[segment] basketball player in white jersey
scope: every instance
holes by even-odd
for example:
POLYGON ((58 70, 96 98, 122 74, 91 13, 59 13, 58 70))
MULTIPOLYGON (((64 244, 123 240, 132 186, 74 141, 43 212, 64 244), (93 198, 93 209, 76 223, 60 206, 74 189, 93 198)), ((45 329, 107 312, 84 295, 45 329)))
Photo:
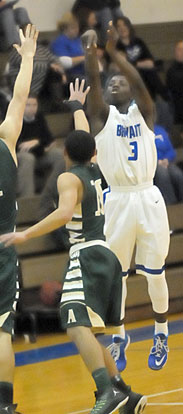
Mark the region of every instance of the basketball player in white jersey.
MULTIPOLYGON (((101 88, 94 36, 83 34, 83 41, 86 51, 86 68, 90 86, 90 92, 88 98, 88 108, 92 132, 95 137, 97 150, 97 160, 101 170, 110 188, 110 192, 106 194, 105 215, 106 219, 105 228, 106 237, 111 249, 115 252, 121 263, 123 271, 123 279, 124 305, 126 296, 126 280, 128 276, 134 247, 136 247, 136 254, 135 258, 136 272, 142 274, 147 278, 148 290, 151 300, 155 318, 154 344, 150 352, 148 364, 151 369, 158 370, 164 367, 167 360, 168 350, 167 342, 168 332, 167 314, 168 308, 168 291, 164 267, 169 245, 169 227, 165 204, 159 189, 153 185, 153 180, 157 162, 157 154, 155 144, 155 138, 153 130, 154 106, 150 96, 138 72, 116 49, 116 32, 110 21, 106 50, 113 62, 118 65, 120 74, 112 76, 106 88, 106 101, 104 100, 101 88)), ((113 335, 113 342, 111 351, 121 372, 126 366, 126 357, 125 352, 130 340, 122 324, 120 335, 113 335)), ((124 307, 121 314, 124 319, 124 307)))

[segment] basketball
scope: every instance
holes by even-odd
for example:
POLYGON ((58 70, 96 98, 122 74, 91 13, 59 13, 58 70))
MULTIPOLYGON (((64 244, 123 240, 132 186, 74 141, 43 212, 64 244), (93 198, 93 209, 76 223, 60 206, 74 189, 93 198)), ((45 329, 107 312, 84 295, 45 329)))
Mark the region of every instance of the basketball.
POLYGON ((47 281, 43 283, 40 290, 40 298, 42 303, 48 306, 55 306, 59 303, 61 294, 62 286, 62 284, 56 281, 47 281))

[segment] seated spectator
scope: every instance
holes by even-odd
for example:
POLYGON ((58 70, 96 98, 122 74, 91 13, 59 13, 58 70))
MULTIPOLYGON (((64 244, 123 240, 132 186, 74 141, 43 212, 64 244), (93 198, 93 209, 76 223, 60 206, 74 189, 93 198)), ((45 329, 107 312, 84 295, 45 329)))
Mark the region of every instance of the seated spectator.
POLYGON ((124 17, 117 18, 114 23, 119 37, 117 44, 117 48, 126 54, 127 59, 137 68, 149 91, 153 99, 155 99, 156 95, 160 95, 163 99, 168 100, 168 94, 167 90, 165 86, 162 82, 157 73, 154 59, 152 55, 144 41, 136 36, 133 26, 130 21, 127 17, 123 16, 124 17))
MULTIPOLYGON (((57 177, 65 171, 65 166, 64 159, 62 158, 59 165, 55 168, 49 176, 41 196, 39 214, 39 219, 41 220, 56 209, 58 204, 57 177)), ((55 247, 59 250, 68 250, 70 246, 69 243, 69 237, 68 232, 64 226, 54 231, 49 235, 55 243, 55 247)))
MULTIPOLYGON (((58 58, 51 53, 48 47, 38 42, 36 52, 34 58, 34 62, 32 79, 31 86, 31 91, 38 96, 40 101, 41 98, 49 101, 49 106, 48 110, 53 111, 61 108, 60 105, 64 97, 64 86, 67 81, 65 73, 63 67, 58 58)), ((6 73, 9 80, 9 84, 12 91, 13 89, 14 83, 18 73, 21 61, 21 58, 16 49, 12 49, 9 56, 9 62, 6 69, 6 73)))
POLYGON ((36 192, 41 192, 44 186, 45 180, 50 172, 62 165, 65 170, 62 152, 59 148, 56 147, 55 143, 42 112, 38 112, 38 101, 36 95, 30 94, 28 98, 24 114, 23 125, 19 140, 17 146, 18 170, 17 196, 22 197, 34 195, 36 192))
POLYGON ((100 45, 105 46, 105 44, 107 40, 107 36, 108 24, 110 20, 113 20, 117 18, 117 17, 121 17, 123 14, 120 7, 120 0, 76 0, 73 6, 72 11, 73 13, 77 15, 82 13, 82 9, 86 8, 91 10, 95 12, 97 18, 98 36, 100 45))
POLYGON ((97 25, 97 21, 95 12, 89 8, 85 7, 80 7, 75 9, 77 10, 75 12, 73 7, 73 15, 77 18, 79 25, 79 35, 81 36, 86 30, 91 29, 95 29, 96 25, 97 25))
POLYGON ((174 117, 174 123, 177 124, 183 124, 183 40, 180 41, 175 44, 175 50, 174 54, 175 54, 174 60, 169 68, 167 72, 166 81, 167 86, 170 93, 173 107, 174 117))
POLYGON ((26 27, 28 23, 32 23, 31 22, 26 9, 22 7, 14 8, 12 7, 20 0, 14 0, 9 2, 5 0, 0 0, 0 51, 6 52, 13 44, 20 44, 19 33, 17 29, 17 26, 22 29, 26 27))
POLYGON ((183 173, 181 169, 177 165, 172 162, 176 158, 176 153, 169 138, 168 134, 164 128, 156 124, 155 124, 154 128, 155 136, 155 142, 157 150, 158 159, 158 163, 154 181, 157 186, 160 190, 164 198, 167 205, 171 204, 175 204, 183 201, 183 173))
MULTIPOLYGON (((156 123, 164 128, 168 133, 171 136, 173 124, 173 115, 172 110, 171 103, 168 101, 163 100, 158 94, 155 101, 156 115, 156 123)), ((172 136, 171 139, 172 141, 172 136)), ((173 145, 174 147, 174 142, 173 145)))
POLYGON ((76 77, 83 77, 85 73, 84 64, 84 54, 79 34, 79 26, 78 21, 75 16, 71 13, 66 13, 58 23, 58 28, 61 34, 51 43, 51 49, 52 53, 58 57, 67 74, 68 80, 68 83, 76 77))

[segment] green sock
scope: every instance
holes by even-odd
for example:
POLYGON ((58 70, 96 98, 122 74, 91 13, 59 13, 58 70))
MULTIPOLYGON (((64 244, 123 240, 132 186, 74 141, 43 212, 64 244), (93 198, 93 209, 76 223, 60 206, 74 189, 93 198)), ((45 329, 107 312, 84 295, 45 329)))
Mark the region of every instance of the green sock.
POLYGON ((94 380, 96 384, 97 389, 99 392, 103 392, 107 389, 105 388, 111 387, 111 381, 110 377, 106 368, 100 368, 96 370, 92 373, 92 375, 94 380))
POLYGON ((4 382, 0 382, 0 406, 8 405, 12 404, 13 400, 13 385, 12 383, 4 382))

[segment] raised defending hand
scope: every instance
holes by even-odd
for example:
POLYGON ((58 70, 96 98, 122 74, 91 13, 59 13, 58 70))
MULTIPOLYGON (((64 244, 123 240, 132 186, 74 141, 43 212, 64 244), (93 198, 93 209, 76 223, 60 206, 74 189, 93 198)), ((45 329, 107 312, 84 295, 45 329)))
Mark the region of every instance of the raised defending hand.
POLYGON ((109 54, 116 50, 116 44, 118 40, 119 37, 117 32, 114 26, 113 25, 112 21, 109 22, 109 27, 107 32, 108 38, 106 45, 106 50, 109 54))
POLYGON ((87 94, 89 93, 90 87, 90 86, 87 87, 84 92, 85 80, 83 79, 79 85, 79 81, 78 77, 75 81, 75 83, 74 85, 71 81, 70 86, 70 94, 69 101, 73 101, 75 100, 79 101, 82 105, 84 105, 86 98, 87 94))
POLYGON ((15 44, 13 45, 16 49, 19 54, 23 57, 23 56, 32 57, 34 56, 36 49, 37 40, 39 32, 36 29, 34 25, 28 24, 26 28, 25 37, 21 28, 19 31, 20 38, 21 42, 21 45, 15 44))

